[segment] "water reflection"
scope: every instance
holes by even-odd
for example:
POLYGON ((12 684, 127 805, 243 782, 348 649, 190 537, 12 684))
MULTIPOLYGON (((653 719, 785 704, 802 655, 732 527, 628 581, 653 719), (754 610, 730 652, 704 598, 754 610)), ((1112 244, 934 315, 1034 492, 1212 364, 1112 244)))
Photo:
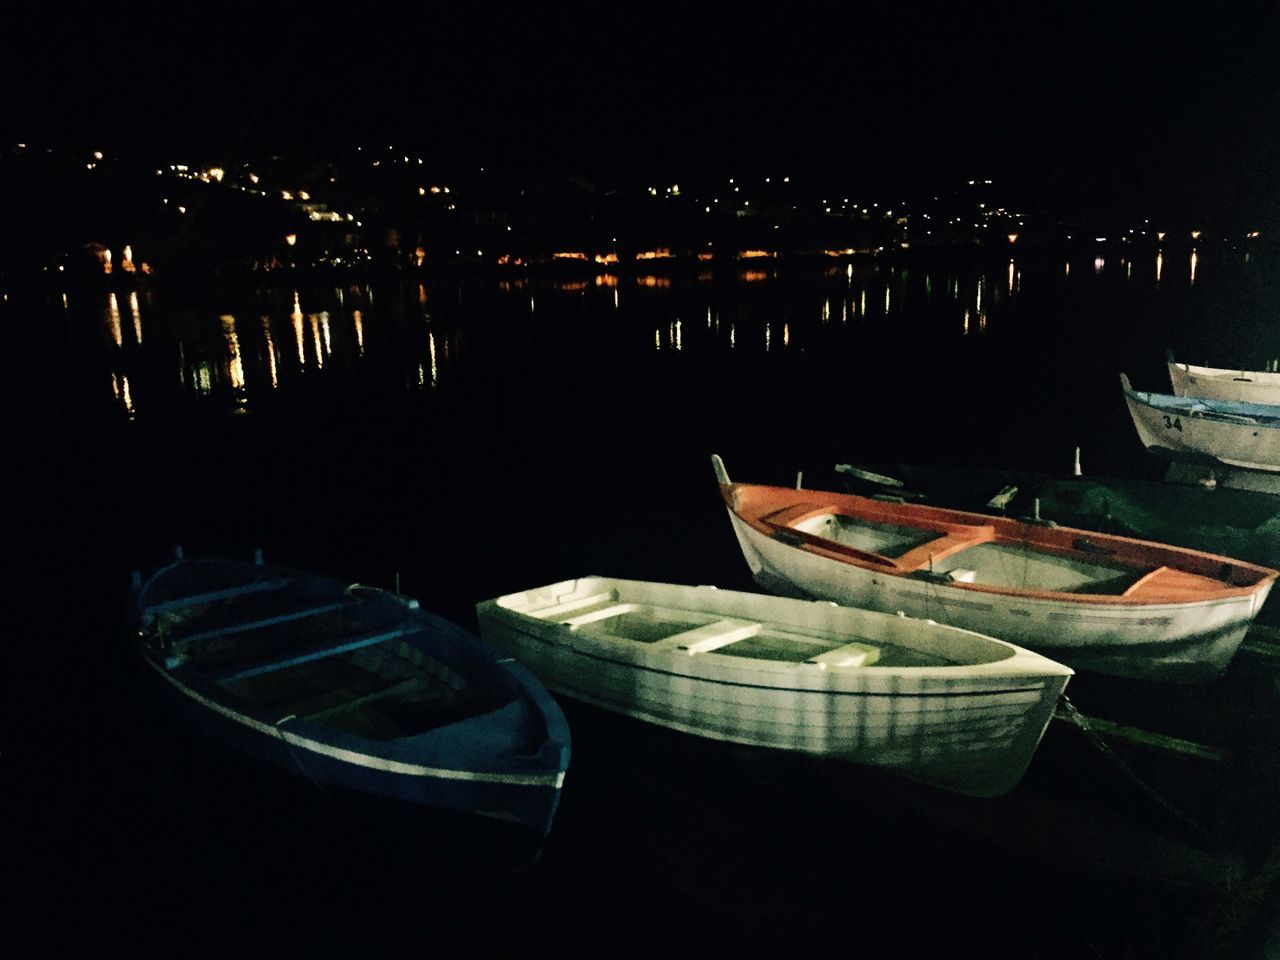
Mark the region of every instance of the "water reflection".
POLYGON ((108 329, 114 342, 117 347, 123 347, 123 341, 120 312, 116 294, 112 292, 108 294, 107 308, 105 315, 108 329))
POLYGON ((245 380, 243 364, 241 357, 240 346, 233 315, 224 315, 220 318, 227 351, 227 366, 231 388, 238 393, 237 400, 240 404, 244 402, 243 392, 245 385, 245 380))
POLYGON ((112 379, 113 390, 116 400, 120 402, 131 419, 135 416, 135 411, 132 399, 129 381, 127 377, 113 372, 112 379))
POLYGON ((293 328, 299 367, 305 367, 306 361, 303 337, 303 315, 300 304, 300 295, 295 291, 292 310, 290 317, 293 328))
MULTIPOLYGON (((464 330, 476 360, 468 376, 483 376, 493 356, 507 353, 520 360, 536 354, 543 369, 587 351, 611 351, 625 364, 627 351, 769 356, 769 363, 791 351, 807 355, 852 355, 887 338, 964 338, 974 346, 1016 326, 1039 324, 1042 311, 1021 303, 1028 293, 1041 298, 1067 291, 1133 284, 1150 286, 1129 255, 1121 257, 1122 270, 1107 270, 1103 256, 1091 256, 1095 269, 1071 279, 1070 260, 1046 259, 1021 249, 1015 259, 1006 253, 985 263, 913 266, 908 270, 867 259, 793 273, 784 260, 763 269, 733 266, 709 283, 694 271, 599 273, 582 280, 530 275, 464 284, 442 279, 381 289, 375 310, 373 289, 363 286, 243 291, 216 311, 175 307, 159 292, 124 289, 72 301, 55 294, 46 307, 73 322, 61 328, 89 332, 101 358, 90 389, 99 401, 137 417, 166 409, 164 393, 233 410, 256 410, 272 397, 333 395, 343 404, 376 384, 446 391, 464 330), (620 311, 620 289, 633 284, 644 292, 627 311, 620 311), (895 323, 866 325, 873 308, 895 323)), ((1191 286, 1202 284, 1198 249, 1185 249, 1191 286)), ((1152 255, 1157 288, 1163 280, 1163 252, 1157 249, 1152 255)))
POLYGON ((133 323, 135 340, 140 346, 142 343, 142 328, 138 292, 135 290, 130 292, 129 297, 129 303, 130 311, 133 323))
POLYGON ((271 330, 270 320, 269 316, 263 316, 261 320, 266 343, 271 388, 274 390, 278 388, 278 362, 275 345, 271 330))

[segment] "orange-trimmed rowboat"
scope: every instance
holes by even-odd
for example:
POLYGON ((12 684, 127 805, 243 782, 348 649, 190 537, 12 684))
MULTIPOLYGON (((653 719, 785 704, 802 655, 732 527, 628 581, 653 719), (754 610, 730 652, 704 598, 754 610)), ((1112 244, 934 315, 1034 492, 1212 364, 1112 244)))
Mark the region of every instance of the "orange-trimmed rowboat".
POLYGON ((1224 672, 1280 571, 1204 552, 1053 525, 836 493, 730 482, 721 458, 711 456, 733 527, 756 582, 775 593, 830 599, 848 605, 938 620, 1025 646, 1080 669, 1157 681, 1196 682, 1213 679, 1224 672))

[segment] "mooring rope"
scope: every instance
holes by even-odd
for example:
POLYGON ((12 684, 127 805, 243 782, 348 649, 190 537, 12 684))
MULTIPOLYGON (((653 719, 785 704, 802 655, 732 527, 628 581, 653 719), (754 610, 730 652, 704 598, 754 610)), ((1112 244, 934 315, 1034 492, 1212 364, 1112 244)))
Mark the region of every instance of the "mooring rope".
POLYGON ((1189 827, 1202 837, 1207 838, 1209 833, 1203 826, 1183 813, 1147 783, 1123 760, 1116 754, 1102 736, 1092 729, 1086 718, 1063 693, 1059 697, 1059 710, 1054 714, 1070 722, 1084 732, 1090 742, 1145 794, 1167 812, 1180 822, 1189 827))

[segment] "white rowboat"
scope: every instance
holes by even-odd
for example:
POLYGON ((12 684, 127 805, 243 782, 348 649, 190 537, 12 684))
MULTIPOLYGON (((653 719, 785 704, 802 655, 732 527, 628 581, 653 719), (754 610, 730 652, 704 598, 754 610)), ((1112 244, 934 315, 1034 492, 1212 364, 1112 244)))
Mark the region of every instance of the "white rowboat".
POLYGON ((1072 669, 994 638, 930 621, 806 601, 700 587, 588 577, 495 598, 476 606, 482 637, 521 661, 553 691, 583 702, 683 732, 724 741, 823 755, 878 767, 938 787, 971 795, 992 796, 1010 791, 1024 774, 1072 669))
POLYGON ((1239 370, 1192 365, 1175 361, 1172 351, 1167 351, 1167 364, 1174 395, 1181 397, 1193 397, 1243 403, 1280 405, 1280 372, 1239 370))

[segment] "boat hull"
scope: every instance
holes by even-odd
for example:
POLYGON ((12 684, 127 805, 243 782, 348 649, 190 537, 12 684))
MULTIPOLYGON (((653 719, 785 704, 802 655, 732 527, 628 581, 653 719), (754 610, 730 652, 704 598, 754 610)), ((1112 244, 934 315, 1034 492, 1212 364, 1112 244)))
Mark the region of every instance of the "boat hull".
POLYGON ((1269 582, 1253 594, 1181 604, 1108 605, 966 590, 962 587, 873 570, 810 553, 755 530, 729 509, 730 521, 753 576, 765 589, 795 596, 816 597, 884 612, 902 611, 909 616, 935 619, 1024 646, 1079 669, 1147 680, 1192 683, 1213 680, 1226 670, 1270 588, 1269 582))
POLYGON ((443 810, 518 825, 543 837, 549 832, 559 803, 565 773, 537 769, 477 770, 394 763, 372 752, 352 749, 311 732, 299 733, 227 707, 176 678, 160 664, 148 659, 147 666, 166 686, 166 701, 183 714, 190 727, 234 754, 243 755, 288 774, 299 775, 328 790, 338 790, 365 797, 395 801, 427 811, 443 810))
MULTIPOLYGON (((652 724, 715 740, 824 756, 874 767, 935 787, 975 796, 995 796, 1009 791, 1019 782, 1040 740, 1071 671, 1036 656, 1034 660, 1046 668, 1015 666, 1031 654, 1021 650, 1008 664, 984 667, 825 670, 814 664, 773 664, 688 654, 606 642, 506 610, 491 601, 477 607, 482 636, 526 664, 551 689, 570 698, 652 724)), ((859 621, 850 631, 868 635, 878 614, 843 609, 823 603, 819 614, 859 621)), ((734 597, 732 592, 686 586, 683 602, 701 605, 714 590, 722 604, 734 597)), ((740 595, 766 605, 809 607, 783 598, 740 595)))
POLYGON ((1204 398, 1232 402, 1280 405, 1280 374, 1265 372, 1227 370, 1186 364, 1169 359, 1168 369, 1174 396, 1204 398))

